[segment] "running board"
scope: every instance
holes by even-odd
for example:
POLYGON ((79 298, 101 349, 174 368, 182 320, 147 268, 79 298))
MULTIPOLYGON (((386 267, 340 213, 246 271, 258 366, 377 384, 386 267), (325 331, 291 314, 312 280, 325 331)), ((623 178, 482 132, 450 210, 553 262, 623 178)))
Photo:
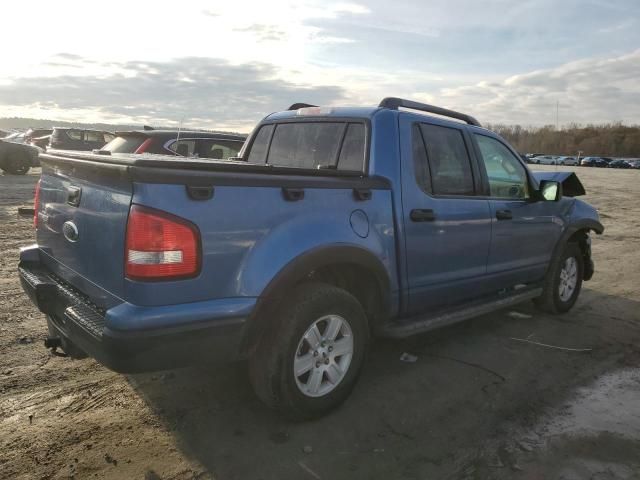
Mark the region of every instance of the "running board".
POLYGON ((377 332, 379 336, 394 338, 402 338, 421 333, 463 321, 478 316, 493 312, 524 301, 539 297, 542 293, 542 288, 536 288, 527 291, 488 302, 467 307, 457 311, 445 313, 434 317, 413 317, 417 320, 406 320, 401 323, 397 322, 390 322, 382 326, 377 332))

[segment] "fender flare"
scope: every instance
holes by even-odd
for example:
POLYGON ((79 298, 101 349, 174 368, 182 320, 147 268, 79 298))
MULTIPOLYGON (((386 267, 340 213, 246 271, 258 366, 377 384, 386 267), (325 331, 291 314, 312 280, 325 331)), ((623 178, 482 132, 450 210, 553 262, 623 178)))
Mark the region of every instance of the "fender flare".
MULTIPOLYGON (((552 254, 551 259, 547 268, 547 270, 572 235, 581 230, 593 230, 599 235, 603 233, 604 227, 598 220, 586 218, 578 220, 570 224, 557 241, 552 254)), ((589 256, 590 258, 590 251, 589 256)))
POLYGON ((250 318, 248 331, 244 343, 246 349, 252 348, 253 339, 263 330, 260 326, 267 324, 258 318, 265 312, 277 305, 282 298, 299 282, 316 270, 335 264, 349 264, 364 268, 373 273, 381 295, 379 299, 382 309, 381 315, 387 315, 391 307, 391 284, 388 271, 380 260, 372 253, 360 247, 349 245, 336 245, 332 246, 314 248, 298 256, 286 264, 272 279, 260 294, 258 301, 250 318))
POLYGON ((366 269, 373 272, 380 290, 383 295, 382 306, 389 306, 390 280, 386 269, 380 260, 372 253, 362 248, 349 245, 338 245, 326 247, 317 247, 302 254, 292 260, 281 269, 268 284, 260 295, 260 299, 277 297, 276 293, 287 289, 310 273, 320 268, 335 264, 352 264, 366 269))

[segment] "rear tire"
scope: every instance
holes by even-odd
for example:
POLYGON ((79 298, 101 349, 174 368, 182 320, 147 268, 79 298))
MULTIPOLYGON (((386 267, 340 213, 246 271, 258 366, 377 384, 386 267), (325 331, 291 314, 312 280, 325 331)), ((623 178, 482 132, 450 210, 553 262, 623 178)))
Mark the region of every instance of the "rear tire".
POLYGON ((554 259, 549 267, 546 277, 542 295, 533 301, 543 311, 554 314, 564 313, 570 310, 576 302, 580 292, 583 280, 584 272, 584 268, 582 252, 577 243, 567 243, 560 255, 554 259))
POLYGON ((295 419, 307 419, 320 416, 339 405, 348 397, 358 378, 365 356, 369 334, 366 317, 362 307, 355 297, 343 289, 325 283, 307 283, 296 288, 272 318, 249 363, 250 380, 258 397, 267 405, 295 419))

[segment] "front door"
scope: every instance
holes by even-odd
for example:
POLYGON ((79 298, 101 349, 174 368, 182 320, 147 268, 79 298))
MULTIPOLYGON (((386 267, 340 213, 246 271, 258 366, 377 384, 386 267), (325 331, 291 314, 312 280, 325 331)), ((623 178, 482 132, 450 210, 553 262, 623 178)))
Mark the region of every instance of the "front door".
POLYGON ((438 309, 454 305, 485 293, 482 280, 485 275, 491 235, 491 215, 488 200, 475 196, 479 187, 477 166, 471 162, 468 138, 463 127, 453 127, 446 123, 439 124, 437 119, 416 121, 416 115, 402 114, 401 120, 402 164, 402 199, 408 293, 408 313, 432 312, 438 309))
POLYGON ((487 269, 487 273, 498 288, 509 288, 516 284, 533 282, 542 279, 551 256, 554 247, 561 233, 563 222, 557 216, 557 206, 555 202, 531 201, 531 187, 526 168, 518 157, 500 139, 478 133, 473 133, 474 141, 488 190, 492 221, 492 237, 487 269))

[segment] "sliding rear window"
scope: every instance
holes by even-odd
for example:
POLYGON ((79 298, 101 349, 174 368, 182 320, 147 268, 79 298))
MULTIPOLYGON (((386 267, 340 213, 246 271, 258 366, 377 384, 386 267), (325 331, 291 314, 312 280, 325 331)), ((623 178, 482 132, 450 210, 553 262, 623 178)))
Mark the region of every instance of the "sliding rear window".
POLYGON ((258 132, 248 154, 248 161, 252 163, 267 163, 271 165, 305 169, 332 169, 356 171, 362 171, 364 167, 365 155, 365 128, 362 123, 348 122, 293 122, 273 125, 264 125, 258 132))

